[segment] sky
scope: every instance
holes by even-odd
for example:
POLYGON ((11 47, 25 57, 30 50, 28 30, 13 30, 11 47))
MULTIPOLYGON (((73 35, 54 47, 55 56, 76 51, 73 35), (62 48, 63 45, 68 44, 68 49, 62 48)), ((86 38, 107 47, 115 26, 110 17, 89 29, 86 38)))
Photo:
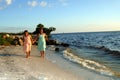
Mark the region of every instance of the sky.
POLYGON ((57 30, 53 33, 60 33, 79 32, 83 32, 110 31, 120 31, 120 0, 0 0, 0 32, 21 32, 27 29, 28 31, 33 32, 38 24, 42 24, 46 27, 55 27, 56 29, 57 30))

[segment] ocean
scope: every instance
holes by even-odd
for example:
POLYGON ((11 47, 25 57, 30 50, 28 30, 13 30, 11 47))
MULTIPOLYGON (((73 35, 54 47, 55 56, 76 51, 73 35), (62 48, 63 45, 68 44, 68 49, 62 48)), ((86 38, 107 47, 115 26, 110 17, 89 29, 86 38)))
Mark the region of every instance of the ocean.
POLYGON ((79 65, 79 66, 92 71, 101 75, 103 75, 108 76, 114 78, 111 80, 120 80, 120 33, 119 31, 113 32, 95 32, 77 33, 68 33, 54 34, 53 33, 51 38, 56 40, 58 42, 62 42, 70 44, 70 46, 62 52, 63 52, 63 57, 69 61, 71 61, 71 62, 76 64, 74 64, 75 66, 79 65))

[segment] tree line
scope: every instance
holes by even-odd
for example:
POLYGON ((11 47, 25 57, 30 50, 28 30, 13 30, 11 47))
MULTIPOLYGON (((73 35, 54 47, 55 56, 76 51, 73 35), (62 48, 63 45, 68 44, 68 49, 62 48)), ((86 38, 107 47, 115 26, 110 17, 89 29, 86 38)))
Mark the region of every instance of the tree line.
MULTIPOLYGON (((17 33, 13 33, 1 32, 0 35, 0 45, 13 45, 17 43, 15 42, 19 42, 21 39, 15 36, 18 35, 23 35, 23 33, 24 31, 21 32, 17 33), (7 35, 6 36, 6 34, 7 34, 7 35), (10 37, 9 38, 9 36, 10 36, 10 37), (16 40, 17 40, 18 41, 16 41, 16 40)), ((38 24, 35 29, 35 31, 29 33, 33 35, 34 35, 39 33, 39 29, 42 28, 43 28, 43 31, 48 35, 46 36, 50 37, 51 32, 56 30, 56 28, 52 27, 46 28, 48 27, 46 27, 42 24, 38 24)))
MULTIPOLYGON (((54 27, 50 27, 48 28, 46 27, 42 24, 38 24, 36 27, 35 31, 29 33, 32 34, 37 34, 38 33, 40 28, 43 28, 43 30, 49 37, 51 33, 52 32, 56 30, 56 28, 54 27)), ((13 33, 1 32, 0 35, 8 34, 13 35, 23 35, 23 33, 24 31, 21 32, 15 33, 13 33)))

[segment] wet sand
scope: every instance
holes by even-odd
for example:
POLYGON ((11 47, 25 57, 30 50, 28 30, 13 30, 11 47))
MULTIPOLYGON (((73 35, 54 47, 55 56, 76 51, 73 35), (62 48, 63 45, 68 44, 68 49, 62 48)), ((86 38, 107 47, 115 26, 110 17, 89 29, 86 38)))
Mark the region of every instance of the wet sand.
MULTIPOLYGON (((0 67, 0 80, 79 80, 78 77, 73 74, 72 74, 69 72, 62 69, 56 65, 52 63, 46 59, 40 58, 39 53, 36 48, 35 45, 32 49, 31 58, 25 58, 25 55, 23 51, 22 50, 22 46, 8 46, 0 50, 0 64, 1 62, 0 67)), ((82 78, 80 79, 82 80, 82 78)))

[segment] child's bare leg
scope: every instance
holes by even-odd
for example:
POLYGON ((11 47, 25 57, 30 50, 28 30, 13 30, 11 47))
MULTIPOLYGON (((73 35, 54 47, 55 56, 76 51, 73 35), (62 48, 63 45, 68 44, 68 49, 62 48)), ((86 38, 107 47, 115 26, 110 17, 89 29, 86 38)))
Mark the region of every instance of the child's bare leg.
POLYGON ((45 51, 43 51, 43 59, 45 56, 45 51))
POLYGON ((41 57, 43 57, 43 52, 41 50, 41 57))
POLYGON ((45 56, 45 52, 43 50, 42 52, 42 56, 44 59, 45 56))
POLYGON ((26 58, 28 58, 29 57, 29 53, 27 51, 26 53, 26 58))
POLYGON ((40 51, 40 57, 42 57, 42 51, 40 51))
POLYGON ((28 55, 30 58, 30 52, 29 50, 28 55))

